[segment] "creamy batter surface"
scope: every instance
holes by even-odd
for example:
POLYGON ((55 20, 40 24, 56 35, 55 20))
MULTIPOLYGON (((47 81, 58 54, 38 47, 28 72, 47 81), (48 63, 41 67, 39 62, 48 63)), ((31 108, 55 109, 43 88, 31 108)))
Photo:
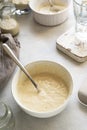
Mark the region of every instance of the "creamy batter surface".
POLYGON ((47 14, 50 13, 48 14, 53 14, 65 9, 66 7, 67 6, 63 4, 59 5, 55 5, 51 6, 50 4, 41 4, 37 9, 39 12, 47 14))
POLYGON ((24 106, 34 111, 41 112, 42 112, 50 111, 56 108, 62 104, 63 104, 66 99, 68 95, 69 91, 67 87, 63 81, 59 78, 52 74, 46 73, 43 73, 35 75, 34 76, 33 78, 38 85, 38 87, 40 91, 39 94, 36 90, 30 81, 26 78, 26 80, 24 81, 18 82, 17 87, 17 94, 21 103, 25 105, 24 106))

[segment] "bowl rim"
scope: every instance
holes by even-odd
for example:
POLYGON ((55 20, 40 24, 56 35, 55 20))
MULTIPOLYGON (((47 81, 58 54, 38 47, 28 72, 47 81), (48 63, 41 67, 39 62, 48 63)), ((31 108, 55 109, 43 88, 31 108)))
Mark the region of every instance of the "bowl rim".
POLYGON ((33 9, 31 5, 32 1, 32 0, 29 1, 29 6, 32 11, 38 14, 46 16, 53 16, 63 13, 68 10, 70 6, 71 0, 70 1, 69 5, 68 3, 66 7, 66 8, 55 13, 49 14, 51 13, 42 13, 34 8, 33 9))
MULTIPOLYGON (((32 113, 33 113, 33 117, 35 113, 35 116, 37 114, 36 118, 37 117, 43 117, 43 115, 46 115, 54 113, 60 110, 62 109, 60 108, 63 108, 68 102, 73 92, 73 81, 72 77, 70 73, 66 68, 67 67, 65 67, 59 63, 53 61, 47 60, 39 60, 37 61, 36 61, 29 63, 26 65, 24 66, 26 67, 30 64, 38 63, 42 63, 42 62, 46 63, 49 62, 53 64, 55 64, 61 67, 67 72, 70 77, 71 81, 71 88, 70 92, 68 96, 64 102, 64 103, 52 110, 47 111, 43 112, 33 111, 33 110, 26 107, 22 104, 17 96, 17 93, 16 95, 14 91, 15 89, 14 84, 13 84, 17 74, 20 72, 22 71, 19 69, 18 69, 12 80, 12 84, 11 91, 14 98, 17 104, 23 109, 29 113, 27 114, 32 113), (40 115, 42 116, 37 116, 40 115)), ((47 117, 49 116, 44 116, 47 117)))

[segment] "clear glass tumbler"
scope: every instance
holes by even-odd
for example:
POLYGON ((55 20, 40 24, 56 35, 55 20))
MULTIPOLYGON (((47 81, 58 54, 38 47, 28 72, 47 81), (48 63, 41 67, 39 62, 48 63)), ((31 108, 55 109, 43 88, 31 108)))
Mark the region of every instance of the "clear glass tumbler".
POLYGON ((11 0, 15 7, 15 12, 14 13, 18 15, 28 14, 30 11, 29 4, 29 0, 11 0))
POLYGON ((76 24, 75 28, 77 32, 79 31, 83 32, 87 32, 87 0, 73 0, 74 14, 76 22, 76 24))
POLYGON ((86 43, 87 43, 87 0, 73 0, 73 2, 74 14, 76 23, 75 26, 75 35, 76 39, 83 43, 83 44, 86 43))
POLYGON ((1 102, 0 103, 0 130, 14 130, 15 128, 15 120, 13 114, 11 110, 5 103, 1 102))

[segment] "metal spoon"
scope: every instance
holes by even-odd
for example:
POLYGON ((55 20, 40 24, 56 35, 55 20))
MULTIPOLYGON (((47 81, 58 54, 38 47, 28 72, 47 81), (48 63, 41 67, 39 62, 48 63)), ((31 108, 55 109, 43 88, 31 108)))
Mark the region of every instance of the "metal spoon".
POLYGON ((25 68, 20 62, 12 51, 7 44, 2 44, 2 46, 3 48, 12 59, 19 67, 25 74, 32 83, 38 92, 39 92, 38 86, 37 85, 28 72, 25 68))
POLYGON ((86 106, 87 106, 87 82, 86 81, 87 79, 86 79, 81 86, 78 91, 78 98, 80 103, 86 106))
POLYGON ((53 4, 52 0, 48 0, 51 7, 55 5, 53 4))
POLYGON ((53 0, 48 0, 50 5, 50 10, 54 12, 56 12, 60 11, 58 7, 54 5, 55 4, 51 1, 53 0))

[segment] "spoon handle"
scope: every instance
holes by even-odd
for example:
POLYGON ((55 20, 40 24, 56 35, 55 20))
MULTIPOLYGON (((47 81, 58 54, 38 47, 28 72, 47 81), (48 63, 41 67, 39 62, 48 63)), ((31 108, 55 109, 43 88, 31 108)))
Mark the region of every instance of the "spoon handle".
POLYGON ((4 44, 2 45, 4 49, 7 53, 12 59, 19 67, 26 75, 31 81, 37 90, 38 90, 37 84, 35 82, 29 74, 25 68, 20 62, 12 51, 7 44, 4 44))
POLYGON ((52 1, 53 0, 48 0, 51 7, 54 5, 52 1))

